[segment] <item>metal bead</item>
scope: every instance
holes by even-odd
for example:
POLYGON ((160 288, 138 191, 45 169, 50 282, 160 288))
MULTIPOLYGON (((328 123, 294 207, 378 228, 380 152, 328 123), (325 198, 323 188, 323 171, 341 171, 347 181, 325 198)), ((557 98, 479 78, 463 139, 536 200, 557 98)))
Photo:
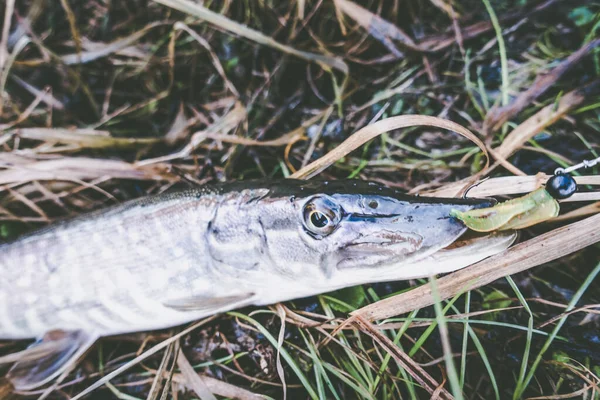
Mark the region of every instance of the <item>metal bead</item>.
POLYGON ((571 175, 567 174, 556 174, 549 179, 546 184, 546 189, 551 196, 556 199, 564 199, 569 197, 574 194, 577 190, 577 185, 574 179, 571 175))

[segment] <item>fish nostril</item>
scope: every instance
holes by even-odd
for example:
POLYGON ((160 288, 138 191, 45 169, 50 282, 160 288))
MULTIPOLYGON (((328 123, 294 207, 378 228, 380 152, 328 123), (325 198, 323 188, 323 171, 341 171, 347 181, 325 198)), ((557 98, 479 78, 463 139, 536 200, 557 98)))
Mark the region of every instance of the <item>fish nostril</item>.
POLYGON ((377 201, 373 200, 371 200, 368 204, 369 207, 373 209, 377 209, 379 204, 378 203, 377 201))

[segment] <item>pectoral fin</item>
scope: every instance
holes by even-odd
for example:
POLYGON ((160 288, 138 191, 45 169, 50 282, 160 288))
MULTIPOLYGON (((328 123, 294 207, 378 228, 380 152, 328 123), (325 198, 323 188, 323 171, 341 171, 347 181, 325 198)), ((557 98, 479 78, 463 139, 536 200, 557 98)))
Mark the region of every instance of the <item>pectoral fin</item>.
POLYGON ((251 299, 254 297, 254 293, 243 293, 243 294, 219 297, 205 296, 197 296, 177 298, 163 303, 165 306, 179 311, 205 311, 207 316, 208 315, 214 314, 250 304, 251 299))
POLYGON ((48 383, 71 367, 93 344, 98 337, 83 331, 56 331, 49 332, 22 352, 20 357, 7 374, 8 378, 17 391, 25 391, 34 389, 48 383))

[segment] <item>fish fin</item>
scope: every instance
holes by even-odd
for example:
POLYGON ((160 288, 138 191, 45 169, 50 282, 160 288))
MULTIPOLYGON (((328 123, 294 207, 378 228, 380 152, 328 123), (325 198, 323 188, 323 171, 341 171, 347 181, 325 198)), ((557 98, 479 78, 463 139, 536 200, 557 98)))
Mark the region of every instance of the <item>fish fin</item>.
POLYGON ((170 300, 163 302, 164 306, 180 311, 204 311, 208 314, 213 314, 249 304, 251 299, 254 297, 254 293, 242 293, 244 294, 217 297, 205 296, 199 296, 183 297, 170 300))
POLYGON ((8 378, 17 391, 25 391, 34 389, 48 383, 71 367, 93 344, 97 340, 97 336, 81 330, 68 331, 56 330, 48 332, 34 343, 28 347, 21 359, 15 363, 7 374, 8 378))

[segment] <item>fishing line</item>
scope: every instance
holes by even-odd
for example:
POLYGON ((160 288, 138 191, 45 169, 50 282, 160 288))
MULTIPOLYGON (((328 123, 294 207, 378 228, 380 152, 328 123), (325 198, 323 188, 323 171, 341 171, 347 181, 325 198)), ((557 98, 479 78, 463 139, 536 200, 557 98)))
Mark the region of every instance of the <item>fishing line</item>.
POLYGON ((566 168, 564 168, 560 167, 556 169, 554 173, 555 175, 559 174, 563 174, 572 172, 582 168, 590 168, 600 163, 600 157, 597 158, 592 160, 584 160, 580 163, 570 167, 566 168))

